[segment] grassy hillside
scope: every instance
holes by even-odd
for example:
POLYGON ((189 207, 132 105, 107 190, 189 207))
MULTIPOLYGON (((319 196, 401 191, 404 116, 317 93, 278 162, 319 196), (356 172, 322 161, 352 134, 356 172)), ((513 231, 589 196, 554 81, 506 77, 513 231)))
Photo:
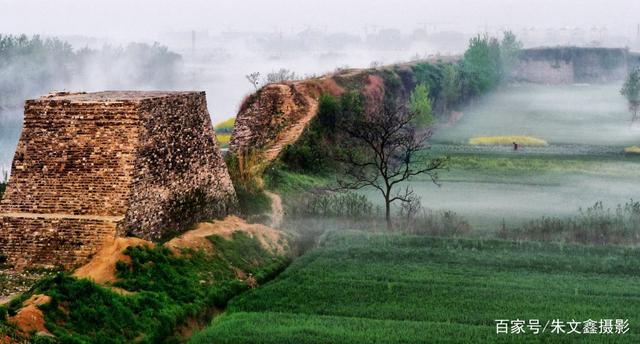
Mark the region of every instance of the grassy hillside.
POLYGON ((65 273, 40 281, 28 292, 15 299, 5 307, 0 307, 0 340, 19 341, 33 334, 24 332, 14 325, 13 317, 19 314, 24 301, 33 295, 42 294, 51 297, 51 301, 38 307, 44 312, 43 323, 56 340, 41 336, 32 337, 33 342, 86 343, 180 343, 183 327, 187 334, 212 312, 225 306, 230 298, 271 278, 281 271, 288 262, 289 258, 266 250, 258 240, 240 232, 235 232, 230 240, 214 235, 207 237, 213 246, 213 251, 185 249, 178 255, 161 245, 154 248, 130 247, 124 252, 130 257, 131 263, 120 262, 116 265, 118 281, 113 284, 114 289, 94 283, 86 279, 77 279, 65 273))
POLYGON ((294 263, 274 281, 232 300, 226 314, 216 319, 210 327, 193 338, 192 343, 286 343, 366 343, 509 342, 513 340, 567 342, 579 340, 589 342, 615 341, 632 343, 640 341, 640 329, 633 326, 639 322, 640 300, 640 250, 620 247, 597 247, 543 243, 490 240, 451 239, 356 232, 329 232, 321 246, 294 263), (550 326, 543 334, 495 335, 495 319, 538 319, 543 325, 554 319, 585 321, 611 318, 629 319, 630 331, 623 335, 550 334, 550 326))

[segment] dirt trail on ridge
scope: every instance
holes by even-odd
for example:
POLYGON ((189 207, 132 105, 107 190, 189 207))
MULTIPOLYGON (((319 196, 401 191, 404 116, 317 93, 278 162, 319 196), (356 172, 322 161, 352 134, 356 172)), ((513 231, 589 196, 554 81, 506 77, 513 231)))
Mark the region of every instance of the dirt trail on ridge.
POLYGON ((309 123, 316 115, 318 108, 318 99, 310 96, 304 84, 298 84, 294 87, 307 99, 308 106, 305 110, 305 115, 294 124, 282 131, 273 145, 269 148, 265 150, 264 155, 267 161, 274 161, 283 149, 288 145, 293 143, 298 140, 309 123))

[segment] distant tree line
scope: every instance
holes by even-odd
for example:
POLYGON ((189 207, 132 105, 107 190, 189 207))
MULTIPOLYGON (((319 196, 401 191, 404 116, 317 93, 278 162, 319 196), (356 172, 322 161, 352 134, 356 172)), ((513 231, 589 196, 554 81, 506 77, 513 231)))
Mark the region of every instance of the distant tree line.
POLYGON ((462 58, 457 61, 424 62, 411 65, 413 76, 418 85, 425 85, 429 92, 429 97, 432 103, 434 114, 439 115, 448 115, 451 111, 473 99, 496 88, 501 82, 509 80, 512 71, 518 61, 522 48, 522 44, 511 31, 506 31, 501 39, 484 35, 477 35, 470 40, 469 45, 462 58))
POLYGON ((130 88, 169 88, 179 79, 181 56, 168 50, 168 48, 157 43, 151 45, 142 43, 133 43, 123 47, 104 46, 100 49, 83 48, 75 51, 69 43, 56 38, 42 38, 38 36, 29 37, 25 35, 0 35, 0 108, 19 107, 26 98, 37 96, 55 90, 71 89, 76 90, 88 90, 130 88))

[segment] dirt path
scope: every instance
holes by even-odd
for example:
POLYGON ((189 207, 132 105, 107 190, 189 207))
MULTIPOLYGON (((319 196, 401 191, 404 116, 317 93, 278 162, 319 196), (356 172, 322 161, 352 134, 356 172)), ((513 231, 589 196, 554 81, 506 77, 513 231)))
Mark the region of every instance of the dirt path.
POLYGON ((130 246, 154 246, 151 242, 141 239, 129 237, 126 238, 122 237, 120 238, 115 238, 114 241, 106 244, 97 252, 89 262, 75 271, 73 275, 79 278, 88 278, 99 284, 112 283, 117 281, 116 274, 116 265, 118 261, 131 262, 130 257, 123 252, 130 246))
POLYGON ((283 219, 284 214, 281 197, 274 193, 265 190, 265 194, 271 199, 271 212, 270 216, 271 220, 270 227, 277 228, 281 226, 283 219))
POLYGON ((267 161, 271 161, 275 160, 284 147, 296 141, 302 134, 304 130, 312 119, 315 117, 318 109, 318 100, 308 95, 303 84, 296 85, 296 86, 301 94, 305 95, 309 105, 304 116, 296 123, 281 132, 274 145, 266 150, 264 154, 267 161))

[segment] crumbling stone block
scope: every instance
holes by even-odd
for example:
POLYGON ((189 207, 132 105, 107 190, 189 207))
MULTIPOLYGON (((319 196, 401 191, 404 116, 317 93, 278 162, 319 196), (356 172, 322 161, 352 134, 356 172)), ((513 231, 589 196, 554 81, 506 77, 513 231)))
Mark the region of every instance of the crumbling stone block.
POLYGON ((22 134, 13 160, 11 177, 0 206, 0 251, 13 263, 44 266, 61 265, 68 267, 80 264, 97 251, 104 242, 117 236, 132 235, 151 240, 158 240, 186 230, 195 222, 224 216, 236 210, 235 192, 217 143, 206 105, 205 92, 137 92, 109 91, 94 93, 58 93, 27 101, 22 134))

